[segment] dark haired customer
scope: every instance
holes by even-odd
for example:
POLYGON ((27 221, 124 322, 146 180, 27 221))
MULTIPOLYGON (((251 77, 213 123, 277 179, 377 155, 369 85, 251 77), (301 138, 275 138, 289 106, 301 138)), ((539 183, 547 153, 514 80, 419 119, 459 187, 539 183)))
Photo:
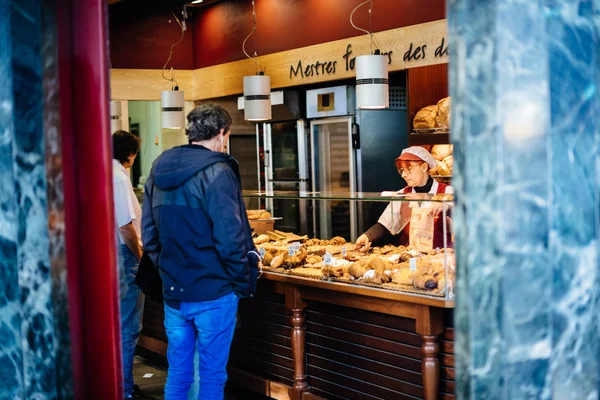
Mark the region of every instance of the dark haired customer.
POLYGON ((145 249, 158 267, 163 280, 165 324, 168 341, 167 354, 169 365, 165 394, 165 400, 185 399, 193 382, 195 350, 199 352, 199 400, 223 399, 227 376, 226 367, 235 326, 238 299, 254 295, 258 257, 253 244, 242 198, 238 165, 234 159, 223 153, 232 120, 227 111, 218 105, 206 104, 195 108, 187 117, 186 133, 190 144, 167 150, 155 161, 145 187, 145 197, 143 207, 143 238, 145 249))
POLYGON ((137 387, 134 394, 133 367, 134 352, 142 327, 142 320, 144 296, 135 283, 135 277, 142 254, 141 227, 142 212, 132 187, 129 171, 139 151, 140 145, 139 139, 131 133, 124 131, 117 131, 112 135, 113 147, 113 174, 114 218, 118 228, 119 252, 119 264, 120 286, 121 332, 125 398, 139 398, 137 387))

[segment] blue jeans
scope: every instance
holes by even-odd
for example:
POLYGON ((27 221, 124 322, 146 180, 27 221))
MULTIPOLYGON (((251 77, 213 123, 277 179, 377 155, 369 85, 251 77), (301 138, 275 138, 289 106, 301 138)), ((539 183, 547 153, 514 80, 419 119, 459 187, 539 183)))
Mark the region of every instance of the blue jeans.
POLYGON ((133 377, 133 368, 134 352, 142 327, 142 323, 144 304, 144 295, 135 283, 135 278, 138 268, 138 261, 130 250, 126 245, 121 245, 119 262, 120 294, 121 329, 122 354, 124 381, 124 398, 132 397, 134 384, 133 377))
POLYGON ((174 309, 165 304, 165 325, 168 341, 167 357, 169 364, 168 374, 165 389, 165 400, 187 400, 189 391, 194 379, 194 357, 197 350, 199 358, 198 367, 200 380, 199 385, 198 399, 205 400, 223 400, 227 375, 226 368, 235 327, 238 298, 233 292, 216 300, 203 302, 181 302, 179 310, 174 309))

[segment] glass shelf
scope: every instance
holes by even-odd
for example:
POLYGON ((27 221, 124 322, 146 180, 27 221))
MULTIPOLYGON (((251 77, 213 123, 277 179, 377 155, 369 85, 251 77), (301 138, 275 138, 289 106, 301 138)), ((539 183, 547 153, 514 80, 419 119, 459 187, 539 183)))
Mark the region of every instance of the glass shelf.
POLYGON ((274 191, 270 192, 262 191, 255 191, 243 190, 243 197, 250 198, 275 199, 297 199, 320 200, 357 201, 369 201, 388 202, 392 201, 415 202, 422 202, 424 201, 442 203, 449 203, 453 202, 453 195, 434 195, 426 193, 413 193, 407 194, 396 192, 358 192, 354 193, 346 192, 310 192, 288 191, 274 191))

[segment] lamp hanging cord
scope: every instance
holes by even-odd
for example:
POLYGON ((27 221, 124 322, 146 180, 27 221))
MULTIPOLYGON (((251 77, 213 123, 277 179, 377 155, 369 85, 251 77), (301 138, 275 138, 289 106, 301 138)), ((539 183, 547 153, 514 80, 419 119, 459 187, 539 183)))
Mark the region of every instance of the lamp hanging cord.
POLYGON ((364 32, 370 36, 371 42, 371 53, 373 53, 373 47, 379 47, 374 38, 371 27, 372 27, 372 16, 373 0, 366 0, 361 3, 356 7, 355 7, 350 16, 350 22, 353 27, 358 30, 364 32), (370 3, 369 10, 369 29, 371 30, 366 30, 357 26, 353 22, 353 15, 359 8, 368 3, 370 3))
MULTIPOLYGON (((165 70, 167 66, 170 62, 172 58, 173 52, 174 47, 180 43, 183 39, 185 31, 182 24, 179 20, 171 8, 171 12, 178 24, 181 30, 181 34, 180 39, 171 46, 169 56, 166 62, 163 67, 162 71, 162 75, 163 79, 171 82, 171 90, 173 90, 174 86, 178 86, 178 82, 175 79, 173 75, 173 68, 171 65, 171 77, 170 79, 165 76, 165 70)), ((185 17, 183 20, 185 24, 185 17)))
MULTIPOLYGON (((253 24, 253 28, 249 35, 246 37, 244 41, 242 46, 244 54, 250 59, 253 59, 247 52, 245 48, 246 43, 251 36, 256 32, 257 26, 256 11, 255 6, 255 2, 256 1, 252 0, 253 16, 254 23, 253 24)), ((258 67, 260 67, 261 72, 264 72, 264 67, 254 58, 254 61, 258 70, 258 67)), ((256 51, 253 56, 256 57, 256 51)))

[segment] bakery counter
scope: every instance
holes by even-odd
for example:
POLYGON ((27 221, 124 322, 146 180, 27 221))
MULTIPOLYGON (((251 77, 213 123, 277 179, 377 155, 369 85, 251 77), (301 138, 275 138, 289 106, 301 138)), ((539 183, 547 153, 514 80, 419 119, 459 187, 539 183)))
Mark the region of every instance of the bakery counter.
MULTIPOLYGON (((452 312, 455 302, 442 298, 435 298, 364 286, 306 278, 290 274, 264 272, 259 280, 257 297, 239 302, 239 325, 233 341, 228 369, 230 383, 279 399, 305 399, 316 398, 341 399, 454 399, 454 364, 452 312)), ((166 354, 166 338, 162 324, 162 304, 148 300, 144 314, 144 326, 138 347, 147 352, 166 354)))

